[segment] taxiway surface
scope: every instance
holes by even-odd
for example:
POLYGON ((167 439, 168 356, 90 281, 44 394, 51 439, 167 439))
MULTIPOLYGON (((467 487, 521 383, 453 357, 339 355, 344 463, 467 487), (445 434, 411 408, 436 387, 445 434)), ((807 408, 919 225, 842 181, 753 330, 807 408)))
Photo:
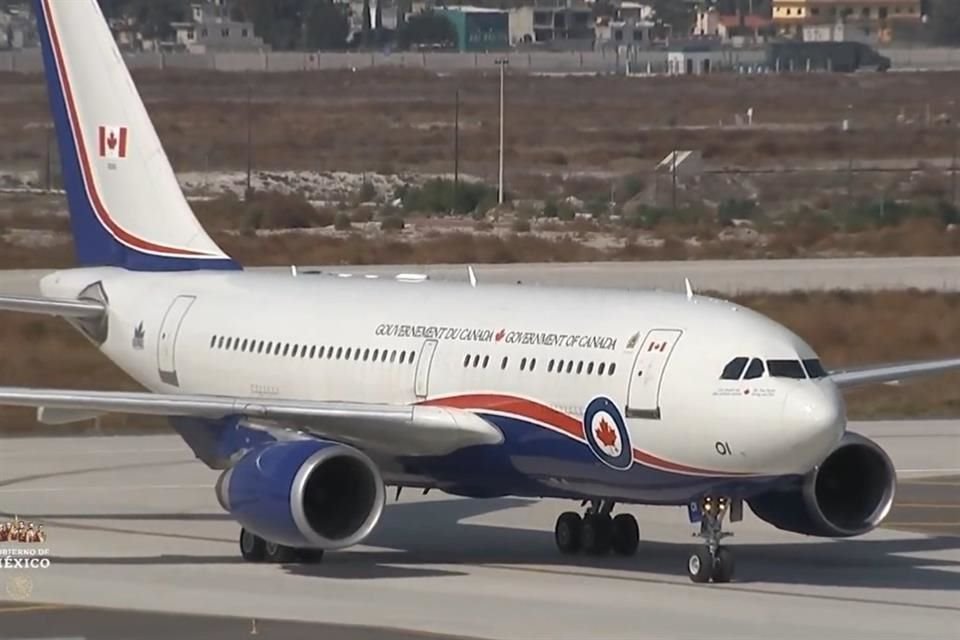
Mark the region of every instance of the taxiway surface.
POLYGON ((636 558, 561 557, 554 549, 551 527, 558 512, 576 506, 566 502, 517 499, 468 500, 410 491, 388 505, 380 526, 363 547, 330 554, 318 565, 250 565, 238 558, 236 525, 217 507, 212 488, 216 475, 197 462, 178 438, 170 436, 5 439, 0 450, 0 511, 45 524, 53 562, 49 569, 1 572, 0 598, 18 601, 0 612, 0 629, 16 629, 53 612, 75 625, 71 635, 93 637, 113 620, 145 625, 172 624, 170 637, 191 637, 182 625, 210 623, 209 618, 159 617, 133 612, 95 616, 86 607, 241 617, 245 631, 254 621, 276 620, 324 623, 316 632, 337 628, 336 637, 400 638, 419 631, 470 637, 630 638, 956 638, 960 611, 960 421, 919 421, 854 424, 852 428, 878 440, 892 455, 904 482, 891 522, 910 531, 882 530, 848 541, 813 539, 779 532, 750 515, 733 529, 738 566, 736 583, 728 585, 692 585, 685 574, 685 560, 693 542, 682 508, 629 508, 641 522, 643 542, 636 558), (328 625, 363 625, 367 629, 328 625))
MULTIPOLYGON (((602 288, 684 290, 684 280, 688 277, 697 291, 709 291, 729 295, 752 291, 786 292, 793 290, 812 290, 835 289, 870 290, 915 288, 944 291, 960 291, 960 257, 908 257, 902 258, 665 261, 632 262, 475 264, 480 283, 495 283, 602 288)), ((349 275, 353 277, 393 277, 399 274, 423 273, 437 280, 468 281, 467 265, 370 265, 364 266, 298 267, 301 275, 316 273, 349 275)), ((37 292, 36 282, 50 270, 11 270, 0 272, 0 292, 34 296, 37 292)), ((269 267, 263 269, 291 273, 290 267, 269 267)))

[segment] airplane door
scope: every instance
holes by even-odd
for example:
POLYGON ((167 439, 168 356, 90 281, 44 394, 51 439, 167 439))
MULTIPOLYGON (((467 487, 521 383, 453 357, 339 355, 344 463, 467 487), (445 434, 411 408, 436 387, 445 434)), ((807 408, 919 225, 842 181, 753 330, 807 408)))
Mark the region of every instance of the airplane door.
POLYGON ((422 400, 426 398, 429 391, 429 379, 432 363, 438 343, 436 340, 426 340, 421 349, 420 356, 417 363, 415 375, 415 395, 418 400, 422 400))
POLYGON ((167 311, 161 325, 158 342, 158 368, 161 381, 172 386, 179 386, 175 358, 177 337, 186 314, 196 299, 194 296, 179 296, 173 302, 167 311))
POLYGON ((628 398, 625 414, 631 418, 660 419, 659 393, 665 367, 674 348, 683 331, 668 329, 656 329, 649 332, 640 346, 631 375, 628 388, 628 398))

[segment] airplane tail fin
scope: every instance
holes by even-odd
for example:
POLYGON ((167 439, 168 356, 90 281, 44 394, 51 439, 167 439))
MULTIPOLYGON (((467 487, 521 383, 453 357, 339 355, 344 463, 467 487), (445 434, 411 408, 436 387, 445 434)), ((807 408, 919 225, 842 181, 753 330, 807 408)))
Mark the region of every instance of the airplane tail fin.
POLYGON ((203 269, 236 269, 240 267, 214 243, 197 220, 183 194, 142 101, 96 0, 34 0, 49 97, 59 146, 77 259, 82 266, 117 266, 133 270, 172 271, 203 269))

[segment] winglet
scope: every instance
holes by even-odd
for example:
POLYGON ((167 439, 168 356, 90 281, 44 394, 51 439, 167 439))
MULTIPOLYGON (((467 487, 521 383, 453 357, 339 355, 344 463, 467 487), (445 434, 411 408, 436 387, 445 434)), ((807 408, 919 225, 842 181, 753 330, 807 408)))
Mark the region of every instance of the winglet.
POLYGON ((466 268, 468 268, 469 282, 470 280, 471 287, 476 288, 477 286, 477 278, 474 270, 471 264, 466 268))
POLYGON ((685 278, 685 283, 686 295, 688 300, 692 300, 694 296, 694 292, 689 278, 685 278))

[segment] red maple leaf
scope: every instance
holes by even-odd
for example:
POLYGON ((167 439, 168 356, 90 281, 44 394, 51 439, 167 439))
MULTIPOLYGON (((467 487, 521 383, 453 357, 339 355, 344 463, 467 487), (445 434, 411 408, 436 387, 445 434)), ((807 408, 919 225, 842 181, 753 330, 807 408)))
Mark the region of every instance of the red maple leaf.
POLYGON ((495 339, 498 343, 499 342, 504 338, 506 334, 506 330, 505 329, 501 329, 500 331, 495 334, 495 339))
POLYGON ((606 447, 613 448, 617 441, 617 433, 609 424, 606 419, 601 419, 599 426, 595 429, 595 434, 599 442, 600 442, 606 447))
POLYGON ((111 131, 109 136, 106 141, 108 147, 112 150, 116 147, 118 141, 114 132, 111 131))

